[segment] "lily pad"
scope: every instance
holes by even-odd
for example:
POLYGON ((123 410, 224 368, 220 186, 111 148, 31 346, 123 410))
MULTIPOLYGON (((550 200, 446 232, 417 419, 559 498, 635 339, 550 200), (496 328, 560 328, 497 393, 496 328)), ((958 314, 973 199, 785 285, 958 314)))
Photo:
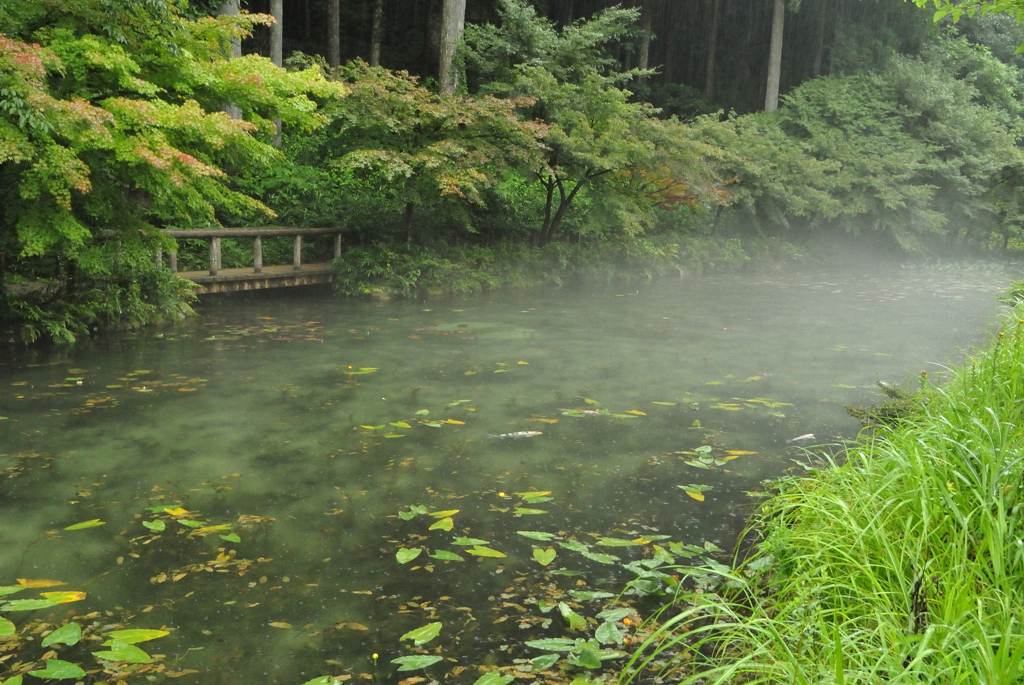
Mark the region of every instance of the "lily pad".
POLYGON ((99 519, 93 519, 93 520, 81 522, 64 528, 64 530, 70 531, 91 528, 105 525, 105 523, 99 519))
POLYGON ((74 679, 86 677, 86 672, 75 664, 57 659, 50 659, 45 662, 45 669, 30 671, 29 674, 39 678, 52 679, 74 679))
POLYGON ((545 510, 536 509, 530 508, 526 508, 516 507, 513 512, 518 515, 539 515, 549 513, 545 510))
POLYGON ((460 537, 456 537, 452 544, 460 546, 468 546, 485 545, 489 544, 489 541, 480 539, 472 538, 460 537))
MULTIPOLYGON (((114 631, 108 634, 112 640, 127 644, 134 644, 159 638, 168 635, 168 631, 153 629, 129 629, 125 630, 114 631)), ((103 643, 103 646, 112 646, 110 641, 103 643)))
POLYGON ((440 632, 443 626, 442 622, 434 622, 417 629, 407 632, 398 639, 402 640, 411 639, 416 646, 420 646, 434 639, 440 632))
POLYGON ((507 555, 491 548, 478 545, 467 551, 469 553, 481 557, 501 558, 505 558, 507 555))
POLYGON ((133 645, 115 640, 111 642, 109 651, 103 652, 93 652, 93 655, 98 659, 115 662, 140 663, 148 663, 152 660, 151 656, 141 649, 133 645))
POLYGON ((515 676, 509 675, 503 675, 499 670, 494 670, 486 673, 474 681, 473 685, 507 685, 513 681, 515 676))
POLYGON ((559 661, 560 657, 556 654, 546 654, 530 660, 532 667, 532 672, 543 670, 549 668, 559 661))
POLYGON ((58 603, 50 600, 42 599, 32 599, 28 600, 12 600, 4 604, 0 605, 0 611, 5 611, 9 612, 18 611, 29 611, 48 608, 59 605, 58 603))
POLYGON ((534 549, 533 554, 533 559, 543 566, 547 566, 553 562, 557 555, 557 552, 553 549, 534 549))
POLYGON ((517 531, 517 534, 534 540, 543 541, 551 541, 555 536, 551 533, 535 531, 517 531))
MULTIPOLYGON (((0 637, 10 637, 16 635, 16 625, 4 617, 0 617, 0 637)), ((44 644, 43 646, 48 646, 44 644)))
POLYGON ((398 671, 409 671, 421 669, 436 663, 442 661, 443 657, 439 656, 418 655, 402 657, 391 660, 391 663, 400 664, 398 671))
POLYGON ((529 641, 524 642, 527 646, 544 651, 559 652, 568 652, 573 650, 576 646, 575 640, 563 638, 548 638, 529 641))
POLYGON ((405 564, 410 562, 415 559, 421 554, 422 550, 421 548, 400 548, 396 553, 396 560, 401 564, 405 564))
POLYGON ((439 520, 430 526, 428 530, 437 530, 452 531, 454 524, 453 520, 451 517, 447 517, 439 520))
POLYGON ((446 550, 435 550, 434 554, 427 555, 432 558, 443 561, 464 561, 464 558, 457 554, 446 550))
POLYGON ((70 646, 77 644, 81 637, 81 627, 76 622, 70 622, 65 625, 55 630, 45 637, 40 646, 47 647, 54 644, 64 644, 70 646))
POLYGON ((148 529, 158 532, 162 532, 166 529, 166 525, 164 521, 159 519, 152 521, 143 521, 142 525, 148 529))

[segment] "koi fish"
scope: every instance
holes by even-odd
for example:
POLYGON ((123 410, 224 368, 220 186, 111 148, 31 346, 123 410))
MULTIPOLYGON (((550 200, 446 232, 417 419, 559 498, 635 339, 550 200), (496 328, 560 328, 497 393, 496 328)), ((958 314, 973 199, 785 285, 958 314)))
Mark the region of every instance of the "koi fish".
POLYGON ((509 438, 514 439, 535 437, 543 433, 539 431, 519 431, 521 432, 516 432, 501 434, 487 434, 487 438, 509 438))
POLYGON ((786 444, 791 444, 815 439, 815 435, 812 433, 802 435, 798 436, 792 439, 786 440, 786 444))

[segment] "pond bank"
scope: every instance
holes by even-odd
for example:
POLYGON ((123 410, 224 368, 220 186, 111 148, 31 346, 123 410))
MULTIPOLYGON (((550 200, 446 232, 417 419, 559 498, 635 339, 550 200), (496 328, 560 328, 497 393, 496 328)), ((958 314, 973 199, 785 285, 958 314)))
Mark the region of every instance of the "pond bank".
POLYGON ((1020 399, 1024 394, 1024 309, 1017 305, 988 348, 971 357, 944 387, 933 387, 922 373, 921 410, 896 427, 877 430, 874 436, 848 450, 846 462, 804 477, 782 480, 754 518, 747 534, 761 538, 756 552, 731 572, 720 568, 675 570, 696 582, 700 591, 679 594, 670 611, 676 615, 662 623, 630 662, 620 682, 631 682, 652 667, 680 683, 773 682, 1019 682, 1024 646, 1024 435, 1020 430, 1020 399))

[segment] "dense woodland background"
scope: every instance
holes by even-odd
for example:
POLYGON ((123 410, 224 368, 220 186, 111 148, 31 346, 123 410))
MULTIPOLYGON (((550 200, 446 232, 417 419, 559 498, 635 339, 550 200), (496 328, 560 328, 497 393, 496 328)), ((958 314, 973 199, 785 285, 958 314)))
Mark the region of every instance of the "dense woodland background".
MULTIPOLYGON (((933 23, 931 13, 903 0, 452 0, 249 0, 0 0, 0 318, 24 339, 68 341, 102 327, 138 324, 188 312, 188 285, 154 264, 157 251, 178 250, 181 268, 202 268, 205 245, 169 240, 159 229, 250 225, 347 226, 347 251, 335 266, 345 294, 409 295, 555 282, 580 275, 605 277, 778 265, 835 242, 897 257, 1012 253, 1024 237, 1022 78, 1024 31, 1004 14, 933 23)), ((245 265, 252 258, 248 244, 224 247, 224 267, 245 265)), ((266 261, 287 261, 289 246, 267 241, 266 261)), ((330 258, 329 246, 313 242, 305 259, 330 258)))

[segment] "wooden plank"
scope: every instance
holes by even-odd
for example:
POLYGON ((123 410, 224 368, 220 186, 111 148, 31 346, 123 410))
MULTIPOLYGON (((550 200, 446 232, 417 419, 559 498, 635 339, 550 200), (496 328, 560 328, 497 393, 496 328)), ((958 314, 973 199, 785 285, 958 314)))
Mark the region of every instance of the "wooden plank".
POLYGON ((339 234, 351 230, 346 228, 309 228, 257 227, 255 228, 198 229, 191 230, 171 229, 162 230, 167 236, 179 239, 239 238, 297 236, 339 234))
POLYGON ((255 273, 249 267, 239 268, 221 269, 216 276, 212 276, 206 271, 178 272, 178 276, 192 281, 201 287, 196 290, 197 294, 228 292, 332 283, 334 278, 334 273, 329 263, 303 265, 300 270, 295 270, 293 265, 287 265, 264 267, 261 273, 255 273))

